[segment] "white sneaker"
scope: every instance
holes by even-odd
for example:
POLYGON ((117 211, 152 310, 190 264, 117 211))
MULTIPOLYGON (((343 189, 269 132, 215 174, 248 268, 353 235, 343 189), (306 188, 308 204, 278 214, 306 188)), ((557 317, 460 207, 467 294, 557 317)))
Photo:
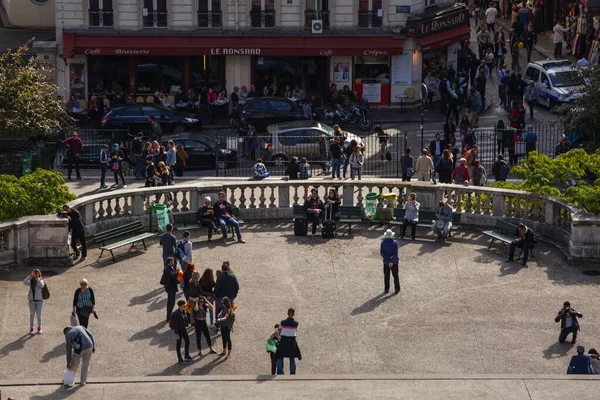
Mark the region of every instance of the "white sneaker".
POLYGON ((120 186, 117 184, 110 186, 113 188, 117 188, 120 186))
POLYGON ((123 188, 127 188, 128 185, 123 185, 123 188))

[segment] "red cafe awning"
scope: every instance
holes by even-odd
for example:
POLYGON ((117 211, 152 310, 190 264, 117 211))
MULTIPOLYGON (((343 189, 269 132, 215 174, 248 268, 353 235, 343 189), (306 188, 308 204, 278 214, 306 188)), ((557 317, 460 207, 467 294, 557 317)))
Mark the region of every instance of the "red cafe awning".
POLYGON ((402 40, 394 40, 391 36, 351 37, 227 37, 165 36, 90 36, 74 33, 64 33, 63 58, 69 58, 77 54, 93 55, 148 56, 156 55, 163 56, 227 55, 302 56, 359 56, 368 55, 379 56, 402 55, 402 40))
POLYGON ((421 46, 421 50, 424 51, 437 49, 445 47, 450 44, 455 43, 469 39, 471 30, 469 26, 463 25, 449 30, 437 33, 432 35, 426 36, 420 39, 421 46))

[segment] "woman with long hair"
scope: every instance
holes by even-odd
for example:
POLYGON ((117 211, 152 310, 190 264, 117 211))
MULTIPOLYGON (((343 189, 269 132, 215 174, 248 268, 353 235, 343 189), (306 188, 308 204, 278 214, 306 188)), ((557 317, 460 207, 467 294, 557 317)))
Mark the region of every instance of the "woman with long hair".
POLYGON ((231 354, 232 345, 231 338, 231 330, 233 322, 234 317, 232 305, 230 299, 227 297, 223 297, 222 302, 222 307, 217 319, 217 321, 220 325, 223 344, 223 350, 218 356, 225 356, 228 358, 231 354))
POLYGON ((184 168, 186 167, 187 161, 189 157, 188 155, 181 144, 176 145, 176 163, 174 168, 174 172, 176 176, 180 177, 183 176, 184 168))
POLYGON ((340 219, 340 215, 339 208, 341 204, 341 199, 338 197, 337 190, 334 188, 329 189, 327 197, 325 199, 325 218, 337 221, 340 219))
POLYGON ((43 297, 42 289, 44 288, 45 284, 42 278, 41 270, 35 268, 30 275, 22 282, 29 287, 29 291, 28 295, 30 316, 30 335, 34 334, 34 319, 37 315, 38 328, 37 333, 42 335, 42 319, 43 297))
POLYGON ((183 272, 183 280, 182 282, 183 292, 186 299, 187 301, 189 298, 189 285, 195 270, 195 265, 191 262, 190 262, 186 264, 185 269, 183 272))
POLYGON ((442 157, 436 169, 439 174, 439 179, 440 183, 451 183, 451 177, 453 169, 453 164, 450 151, 448 149, 444 149, 443 152, 442 157))
POLYGON ((467 115, 465 114, 464 114, 461 119, 460 123, 459 124, 459 129, 460 137, 461 139, 465 137, 470 129, 471 129, 471 124, 467 115))
MULTIPOLYGON (((211 268, 206 268, 201 277, 199 281, 200 289, 200 295, 206 298, 211 304, 215 305, 215 297, 213 292, 215 285, 215 279, 213 271, 211 268)), ((210 327, 213 328, 214 326, 214 307, 210 307, 210 327)))
POLYGON ((361 150, 360 146, 356 145, 353 150, 353 152, 350 158, 351 174, 351 178, 353 181, 357 174, 359 180, 361 180, 362 171, 362 167, 364 159, 361 150))

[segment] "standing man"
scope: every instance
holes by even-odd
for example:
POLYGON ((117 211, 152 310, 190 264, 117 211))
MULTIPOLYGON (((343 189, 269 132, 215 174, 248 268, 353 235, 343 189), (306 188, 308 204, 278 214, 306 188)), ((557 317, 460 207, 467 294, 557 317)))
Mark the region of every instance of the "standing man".
POLYGON ((217 315, 220 312, 222 299, 225 297, 229 298, 233 304, 236 297, 239 291, 239 284, 237 280, 236 276, 230 273, 229 262, 223 262, 221 269, 221 273, 218 277, 215 284, 214 290, 214 294, 217 299, 216 306, 216 311, 217 315))
POLYGON ((136 179, 142 179, 141 174, 146 165, 145 160, 142 155, 143 153, 143 133, 139 131, 135 140, 134 138, 132 145, 132 149, 135 161, 134 175, 136 179))
POLYGON ((523 138, 526 144, 526 156, 529 157, 529 153, 535 151, 536 151, 537 135, 534 130, 532 125, 528 125, 528 129, 527 130, 524 134, 523 138))
POLYGON ((528 29, 525 34, 524 37, 524 42, 527 52, 527 63, 530 63, 531 61, 532 50, 537 43, 537 35, 534 29, 533 24, 529 24, 528 29))
POLYGON ((107 189, 108 187, 105 182, 106 177, 106 173, 109 167, 108 145, 104 144, 102 148, 100 154, 100 159, 99 157, 100 162, 101 176, 100 188, 103 189, 107 189))
POLYGON ((452 208, 448 205, 442 200, 439 203, 435 211, 436 217, 436 221, 434 221, 432 228, 433 233, 437 235, 437 240, 443 240, 445 241, 450 232, 452 225, 452 219, 453 213, 452 208))
POLYGON ((176 339, 176 351, 178 358, 178 363, 183 364, 192 360, 192 358, 189 354, 190 340, 187 331, 187 327, 189 323, 188 317, 185 311, 186 301, 181 298, 177 303, 178 309, 174 311, 171 317, 171 329, 174 331, 176 339), (182 340, 184 341, 185 361, 181 354, 181 349, 182 340))
POLYGON ((504 156, 501 154, 497 154, 497 160, 494 164, 492 168, 492 173, 496 181, 506 181, 509 173, 510 169, 507 164, 504 160, 504 156))
POLYGON ((528 228, 524 223, 520 223, 517 228, 514 235, 514 239, 511 243, 509 249, 509 254, 508 258, 505 262, 509 262, 513 261, 515 249, 516 247, 523 248, 523 259, 521 263, 522 266, 526 266, 527 261, 530 249, 534 248, 534 235, 532 230, 528 228))
POLYGON ((315 187, 311 189, 311 194, 305 201, 303 206, 304 212, 308 221, 312 223, 312 237, 315 238, 317 225, 321 224, 324 208, 324 204, 318 195, 318 191, 315 187))
POLYGON ((571 343, 575 345, 578 332, 580 330, 580 326, 577 318, 583 318, 582 314, 577 312, 575 309, 571 308, 569 300, 563 303, 563 308, 560 310, 555 318, 555 323, 560 321, 561 325, 561 331, 558 339, 560 343, 564 343, 569 333, 572 333, 572 339, 571 343))
POLYGON ((175 257, 175 249, 177 245, 177 241, 176 237, 172 233, 173 229, 173 225, 170 223, 166 225, 166 232, 161 235, 159 243, 162 246, 163 268, 167 265, 167 259, 175 257))
POLYGON ((184 255, 180 261, 181 268, 184 272, 188 263, 192 262, 192 244, 190 240, 190 235, 191 235, 189 231, 184 231, 182 239, 177 243, 177 248, 183 250, 184 255))
POLYGON ((435 139, 431 141, 430 146, 430 151, 433 156, 433 163, 434 169, 437 168, 438 164, 442 157, 442 153, 445 148, 446 144, 446 143, 443 139, 442 141, 440 134, 436 134, 435 139))
POLYGON ((534 107, 537 102, 538 98, 539 92, 535 85, 535 84, 532 80, 527 87, 526 86, 524 97, 525 95, 525 100, 529 108, 530 114, 530 119, 534 118, 533 117, 534 111, 534 107))
POLYGON ((62 330, 65 336, 66 349, 67 367, 68 370, 72 370, 76 373, 81 361, 82 367, 81 365, 80 385, 84 386, 87 382, 88 372, 92 354, 95 353, 95 341, 92 333, 82 326, 74 326, 72 327, 66 327, 62 330))
POLYGON ((299 323, 294 319, 295 315, 295 308, 288 308, 288 318, 281 321, 280 325, 281 329, 281 337, 277 352, 277 356, 278 360, 277 365, 277 375, 284 375, 284 358, 289 358, 290 368, 290 374, 295 376, 296 370, 295 358, 302 359, 301 353, 296 340, 297 330, 299 323))
POLYGON ((79 180, 83 179, 80 174, 79 159, 80 154, 83 148, 82 140, 78 136, 78 132, 73 132, 71 137, 63 141, 61 144, 67 148, 67 155, 68 167, 67 174, 68 180, 71 180, 72 170, 73 163, 75 164, 76 174, 79 180))
POLYGON ((555 59, 562 58, 562 48, 565 37, 568 31, 562 25, 562 21, 557 21, 555 26, 553 28, 553 32, 554 36, 553 40, 554 44, 554 55, 555 59))
POLYGON ((168 143, 168 148, 169 148, 167 152, 166 164, 169 170, 169 176, 172 182, 173 180, 174 182, 173 169, 176 163, 176 152, 175 145, 173 140, 169 140, 168 143))
POLYGON ((507 76, 510 76, 509 71, 506 65, 502 63, 501 69, 500 67, 497 75, 498 81, 498 94, 500 101, 500 106, 505 106, 506 102, 506 86, 507 80, 503 79, 507 76))
POLYGON ((177 277, 178 273, 175 267, 175 262, 173 258, 169 257, 163 270, 163 275, 160 282, 163 285, 168 296, 167 305, 167 312, 166 321, 169 322, 171 315, 173 309, 175 305, 175 299, 178 289, 178 281, 177 277))
POLYGON ((496 19, 498 12, 498 10, 494 7, 494 3, 490 2, 489 8, 485 11, 486 24, 489 31, 495 33, 495 27, 496 19))
POLYGON ((159 124, 155 121, 155 117, 153 116, 148 116, 148 121, 150 125, 151 133, 151 140, 159 140, 162 135, 162 130, 159 124))
POLYGON ((335 135, 334 142, 330 144, 330 152, 332 156, 331 162, 332 174, 332 179, 335 179, 336 175, 338 179, 342 179, 340 177, 341 158, 342 150, 340 144, 340 137, 335 135))
POLYGON ((69 228, 71 231, 71 246, 75 254, 73 261, 77 260, 79 257, 79 252, 77 246, 77 241, 79 240, 81 244, 82 248, 82 256, 80 260, 82 262, 86 260, 87 254, 87 248, 85 236, 85 230, 84 226, 82 222, 80 213, 76 210, 67 205, 63 205, 63 210, 66 214, 69 221, 69 228))
POLYGON ((394 280, 395 294, 399 294, 400 290, 399 273, 398 267, 399 259, 398 253, 399 247, 397 242, 394 238, 394 233, 391 229, 387 229, 384 235, 380 248, 380 253, 383 259, 384 281, 384 293, 389 293, 390 285, 390 270, 394 280))
POLYGON ((577 354, 572 357, 566 374, 594 374, 596 373, 592 367, 591 360, 591 356, 588 354, 584 354, 585 350, 584 346, 579 345, 577 348, 577 354))

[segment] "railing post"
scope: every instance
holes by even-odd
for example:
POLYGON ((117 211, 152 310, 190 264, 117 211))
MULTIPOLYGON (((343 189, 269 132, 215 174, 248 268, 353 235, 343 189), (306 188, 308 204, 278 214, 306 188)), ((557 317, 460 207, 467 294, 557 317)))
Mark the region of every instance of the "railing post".
POLYGON ((354 185, 343 185, 342 202, 342 204, 347 205, 354 205, 354 185))
POLYGON ((190 210, 198 210, 200 206, 199 199, 199 194, 197 186, 196 188, 192 189, 189 191, 190 199, 190 210))
POLYGON ((144 197, 140 194, 135 194, 133 197, 133 211, 132 211, 134 216, 139 216, 144 214, 144 197))
POLYGON ((280 185, 277 187, 278 193, 278 207, 281 208, 288 208, 290 207, 290 203, 289 190, 290 186, 288 185, 280 185))
POLYGON ((494 194, 493 199, 493 215, 497 217, 503 217, 505 214, 505 196, 501 194, 494 194))
POLYGON ((553 203, 548 201, 549 202, 545 202, 545 216, 544 221, 546 224, 553 225, 554 223, 554 205, 553 203))
POLYGON ((85 205, 84 212, 84 225, 89 225, 93 224, 95 203, 92 202, 85 205))

